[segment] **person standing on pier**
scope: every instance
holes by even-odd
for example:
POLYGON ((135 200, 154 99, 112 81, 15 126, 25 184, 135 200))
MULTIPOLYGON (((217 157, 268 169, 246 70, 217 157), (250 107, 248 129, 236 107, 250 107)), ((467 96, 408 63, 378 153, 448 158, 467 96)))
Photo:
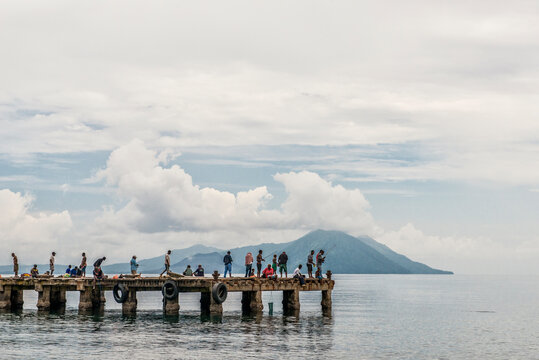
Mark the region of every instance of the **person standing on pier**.
POLYGON ((311 278, 313 277, 312 270, 313 272, 314 258, 313 260, 315 252, 314 250, 311 250, 310 254, 308 255, 307 262, 308 277, 311 278))
POLYGON ((166 271, 167 275, 170 269, 170 258, 171 250, 168 250, 166 255, 165 256, 165 268, 161 274, 160 273, 160 278, 166 271))
POLYGON ((245 264, 246 268, 245 277, 249 277, 251 273, 252 265, 253 261, 253 257, 251 252, 248 252, 245 258, 245 264))
POLYGON ((16 278, 17 276, 18 278, 18 269, 19 271, 18 259, 14 252, 13 254, 12 252, 13 264, 13 270, 16 278))
POLYGON ((321 276, 322 274, 322 265, 324 262, 325 261, 324 250, 320 250, 316 257, 316 265, 320 273, 321 276))
POLYGON ((86 276, 87 258, 85 252, 82 253, 82 258, 81 263, 79 267, 81 272, 81 276, 84 277, 86 276))
POLYGON ((278 259, 280 274, 280 275, 282 279, 283 269, 285 273, 285 277, 287 277, 287 265, 288 257, 285 251, 283 251, 279 257, 278 259))
POLYGON ((94 262, 93 267, 96 268, 101 268, 101 266, 102 262, 106 260, 106 257, 101 257, 103 258, 99 258, 94 262))
POLYGON ((130 262, 131 269, 131 273, 132 275, 136 275, 137 273, 137 269, 139 265, 138 263, 137 265, 136 259, 138 258, 134 254, 130 262))
POLYGON ((259 252, 257 256, 257 277, 259 277, 261 276, 262 266, 262 261, 266 262, 265 261, 262 256, 263 250, 259 250, 259 252))
POLYGON ((51 255, 49 263, 50 265, 50 275, 52 276, 54 272, 55 258, 56 253, 53 251, 51 255))
POLYGON ((226 278, 227 272, 229 273, 229 277, 233 277, 231 276, 232 264, 232 260, 231 253, 229 250, 225 256, 224 256, 223 260, 225 267, 224 278, 226 278))
POLYGON ((272 266, 273 271, 276 276, 277 273, 277 268, 278 270, 277 262, 278 264, 277 256, 275 253, 273 256, 271 267, 272 266))

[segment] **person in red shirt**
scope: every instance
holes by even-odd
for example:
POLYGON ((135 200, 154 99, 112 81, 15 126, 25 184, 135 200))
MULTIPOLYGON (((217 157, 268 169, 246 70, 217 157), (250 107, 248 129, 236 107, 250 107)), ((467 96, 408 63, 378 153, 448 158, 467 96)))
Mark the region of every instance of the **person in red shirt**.
POLYGON ((267 268, 264 269, 262 273, 262 277, 265 278, 272 279, 276 279, 277 277, 277 275, 275 275, 273 270, 271 266, 271 264, 268 264, 267 268))

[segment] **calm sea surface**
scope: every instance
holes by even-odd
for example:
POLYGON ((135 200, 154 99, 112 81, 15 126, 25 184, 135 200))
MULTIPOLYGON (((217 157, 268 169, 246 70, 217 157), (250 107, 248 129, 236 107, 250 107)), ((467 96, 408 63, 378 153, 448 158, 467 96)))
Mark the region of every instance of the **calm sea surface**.
POLYGON ((320 293, 302 293, 300 317, 286 317, 281 313, 281 293, 264 293, 264 315, 257 317, 241 317, 241 294, 229 294, 222 318, 202 318, 199 312, 199 294, 180 294, 180 317, 166 318, 161 313, 161 295, 157 293, 138 293, 139 311, 135 318, 122 318, 121 307, 108 294, 105 314, 101 316, 77 315, 78 293, 69 293, 66 314, 38 314, 35 309, 36 293, 25 291, 25 308, 21 314, 0 314, 0 359, 89 359, 93 358, 110 359, 244 359, 248 358, 269 359, 379 359, 539 359, 539 277, 499 276, 377 275, 336 275, 332 317, 323 316, 320 309, 320 293), (268 315, 268 304, 274 302, 274 315, 268 315))

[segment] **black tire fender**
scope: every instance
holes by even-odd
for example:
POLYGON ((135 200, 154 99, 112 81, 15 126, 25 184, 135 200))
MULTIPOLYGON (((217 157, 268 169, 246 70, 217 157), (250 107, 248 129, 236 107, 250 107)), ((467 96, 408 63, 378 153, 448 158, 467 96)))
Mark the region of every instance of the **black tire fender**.
POLYGON ((125 284, 119 283, 121 284, 116 284, 113 289, 113 296, 116 302, 119 303, 123 303, 127 300, 128 296, 128 290, 125 284))
POLYGON ((220 304, 224 302, 226 300, 228 292, 227 286, 223 283, 217 283, 213 285, 212 290, 212 297, 215 302, 215 303, 220 304))
POLYGON ((169 280, 168 280, 163 284, 162 291, 163 297, 168 300, 172 300, 176 298, 178 295, 178 287, 175 281, 169 280))

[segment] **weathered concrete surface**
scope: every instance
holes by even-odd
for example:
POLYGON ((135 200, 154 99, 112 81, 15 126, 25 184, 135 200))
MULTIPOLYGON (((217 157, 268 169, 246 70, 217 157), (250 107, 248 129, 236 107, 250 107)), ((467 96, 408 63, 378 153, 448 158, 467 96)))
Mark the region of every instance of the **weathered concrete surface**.
POLYGON ((164 310, 165 315, 170 316, 174 316, 178 315, 180 308, 179 299, 179 295, 172 299, 168 300, 170 299, 163 298, 164 310))
POLYGON ((122 305, 122 314, 131 316, 136 314, 137 306, 136 290, 134 289, 129 289, 128 287, 128 295, 126 300, 122 305))
POLYGON ((262 291, 242 291, 242 310, 244 313, 253 314, 259 313, 263 311, 262 291))
POLYGON ((201 307, 201 311, 203 314, 216 315, 220 315, 223 313, 223 309, 222 304, 219 304, 215 302, 211 294, 211 288, 205 292, 201 292, 201 301, 200 299, 201 307))
POLYGON ((287 290, 283 291, 283 298, 282 302, 283 306, 283 312, 288 313, 289 313, 301 310, 300 309, 299 289, 295 289, 291 290, 287 290))

